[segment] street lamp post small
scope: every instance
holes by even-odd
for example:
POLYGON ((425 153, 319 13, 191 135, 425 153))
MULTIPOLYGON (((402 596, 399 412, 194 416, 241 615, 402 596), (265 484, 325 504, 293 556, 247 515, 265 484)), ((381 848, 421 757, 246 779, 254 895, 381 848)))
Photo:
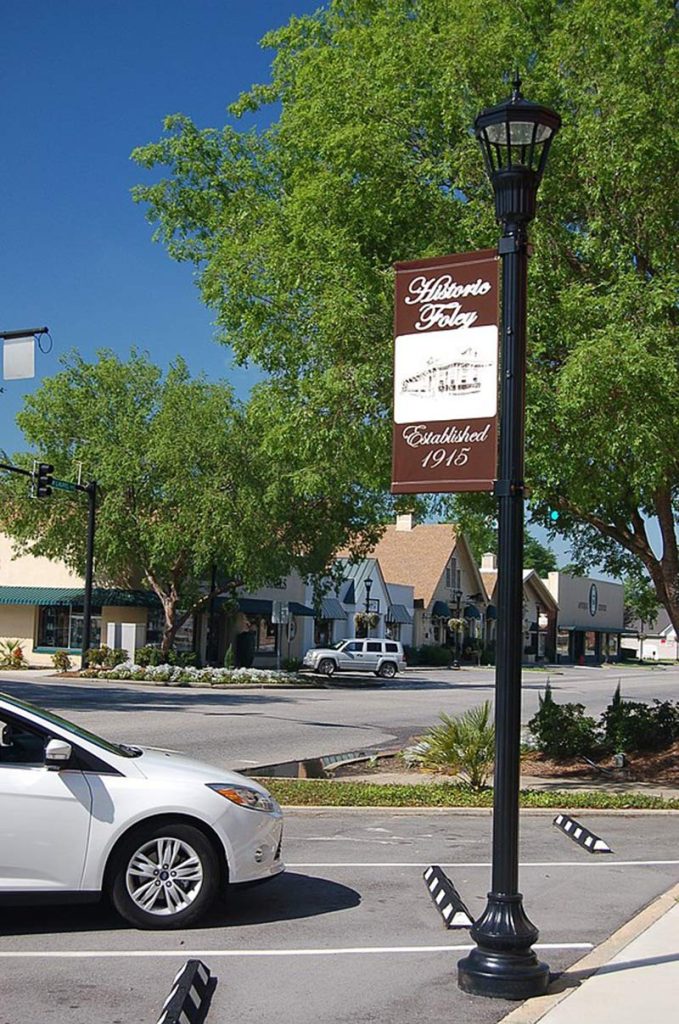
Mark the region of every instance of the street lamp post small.
POLYGON ((492 867, 492 887, 485 910, 470 931, 476 946, 458 965, 458 983, 464 991, 485 996, 521 1000, 545 993, 549 978, 548 965, 539 962, 532 948, 540 933, 527 917, 518 885, 521 678, 523 601, 522 580, 524 514, 524 453, 527 267, 528 253, 527 224, 535 217, 536 196, 554 134, 560 127, 560 117, 550 109, 523 99, 517 74, 511 98, 495 107, 484 111, 476 118, 475 129, 495 195, 496 218, 504 230, 497 249, 502 259, 501 406, 499 476, 495 491, 499 504, 496 697, 495 704, 496 745, 495 752, 492 867))
POLYGON ((365 597, 366 628, 366 636, 370 637, 370 621, 369 617, 370 613, 370 594, 373 582, 371 578, 367 578, 364 583, 366 596, 365 597))
MULTIPOLYGON (((455 658, 453 664, 453 668, 460 669, 460 664, 461 651, 460 648, 460 632, 459 625, 457 625, 455 631, 455 658)), ((454 589, 452 594, 456 607, 456 617, 458 621, 461 617, 461 602, 463 591, 459 588, 454 589)))

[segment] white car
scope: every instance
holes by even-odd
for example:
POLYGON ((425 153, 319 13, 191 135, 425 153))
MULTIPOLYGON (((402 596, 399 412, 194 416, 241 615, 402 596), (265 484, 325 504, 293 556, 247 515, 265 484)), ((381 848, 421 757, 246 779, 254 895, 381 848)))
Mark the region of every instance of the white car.
POLYGON ((266 880, 285 870, 281 857, 282 813, 277 803, 260 784, 235 773, 206 765, 175 752, 111 743, 53 714, 0 693, 0 901, 6 903, 87 901, 108 894, 119 913, 130 923, 144 928, 173 928, 192 924, 212 905, 227 885, 266 880))
POLYGON ((308 651, 303 660, 303 667, 330 677, 337 671, 370 671, 383 678, 393 678, 398 671, 407 668, 403 648, 401 642, 378 638, 366 639, 349 638, 340 641, 328 648, 316 648, 308 651))

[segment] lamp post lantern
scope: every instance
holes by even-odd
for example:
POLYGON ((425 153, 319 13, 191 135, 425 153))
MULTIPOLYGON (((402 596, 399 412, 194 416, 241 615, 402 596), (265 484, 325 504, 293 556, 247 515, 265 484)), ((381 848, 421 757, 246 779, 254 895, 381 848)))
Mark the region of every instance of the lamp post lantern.
POLYGON ((499 505, 497 635, 495 718, 496 732, 491 889, 485 910, 470 931, 476 946, 458 965, 458 983, 465 992, 492 997, 522 1000, 545 993, 549 979, 549 968, 532 951, 539 932, 526 915, 518 885, 518 849, 523 582, 525 377, 527 265, 528 253, 527 224, 535 217, 536 196, 552 140, 561 123, 558 113, 523 99, 518 73, 510 99, 481 113, 475 120, 475 131, 494 190, 496 218, 503 228, 498 248, 502 263, 501 399, 499 470, 495 490, 499 505))
POLYGON ((365 589, 365 603, 366 625, 366 636, 370 637, 370 622, 369 618, 370 610, 370 595, 373 582, 371 578, 367 578, 364 583, 365 589))

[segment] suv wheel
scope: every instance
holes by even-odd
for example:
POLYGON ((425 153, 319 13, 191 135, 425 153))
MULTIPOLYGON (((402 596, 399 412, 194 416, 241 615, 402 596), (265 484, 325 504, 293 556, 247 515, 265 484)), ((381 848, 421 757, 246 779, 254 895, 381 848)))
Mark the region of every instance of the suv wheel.
POLYGON ((379 676, 390 679, 396 675, 397 669, 395 663, 390 661, 385 661, 380 665, 378 672, 379 676))
POLYGON ((329 677, 335 673, 337 666, 333 659, 329 658, 325 658, 320 661, 318 668, 318 672, 329 677))

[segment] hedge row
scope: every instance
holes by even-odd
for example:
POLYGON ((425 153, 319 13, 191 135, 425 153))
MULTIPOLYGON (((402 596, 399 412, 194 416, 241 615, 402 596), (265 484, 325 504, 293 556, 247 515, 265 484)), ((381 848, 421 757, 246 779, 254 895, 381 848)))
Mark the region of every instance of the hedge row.
MULTIPOLYGON (((259 779, 282 805, 315 806, 400 807, 426 807, 481 808, 492 807, 493 794, 491 789, 476 793, 467 788, 448 783, 406 784, 386 784, 267 778, 259 779)), ((636 793, 586 792, 565 792, 554 790, 522 790, 520 796, 520 805, 524 808, 545 808, 559 810, 567 808, 616 809, 650 809, 679 810, 679 799, 667 799, 636 793)))
POLYGON ((142 666, 128 663, 112 668, 90 667, 79 672, 79 677, 116 681, 130 681, 147 682, 157 685, 182 687, 233 686, 318 686, 318 681, 295 673, 255 668, 246 669, 206 668, 183 667, 175 665, 142 666))

